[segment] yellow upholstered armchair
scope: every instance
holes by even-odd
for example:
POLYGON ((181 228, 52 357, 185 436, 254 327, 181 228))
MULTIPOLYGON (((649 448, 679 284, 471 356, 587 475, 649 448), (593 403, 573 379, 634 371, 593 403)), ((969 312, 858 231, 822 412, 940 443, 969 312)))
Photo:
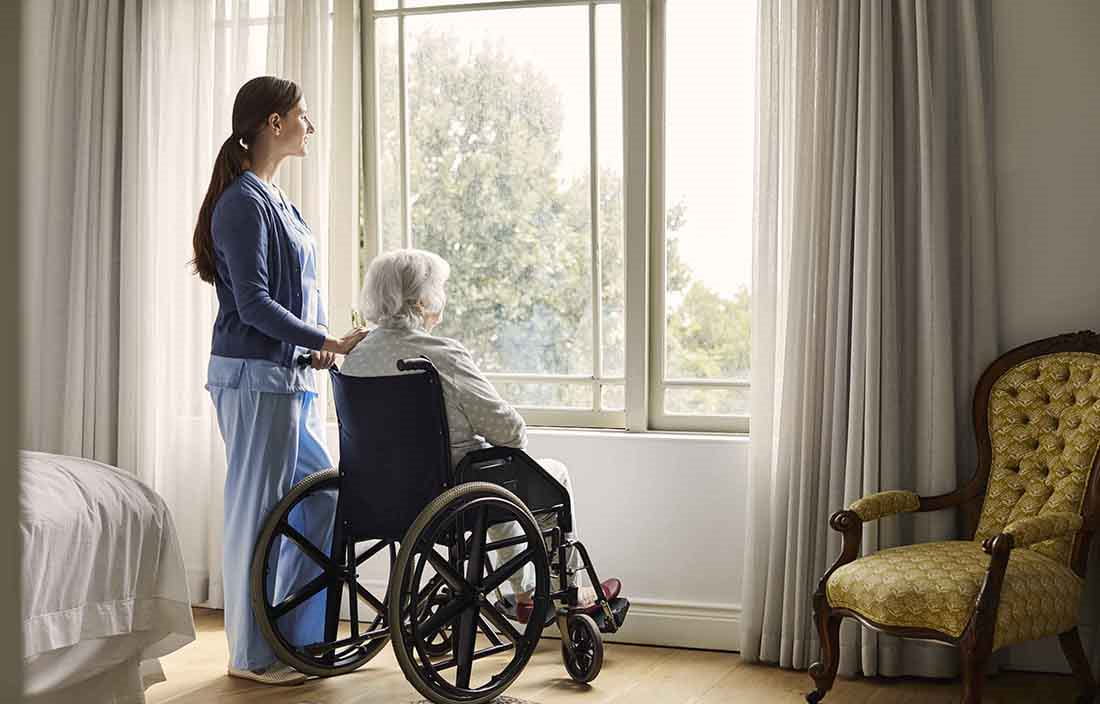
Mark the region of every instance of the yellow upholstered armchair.
POLYGON ((810 668, 816 689, 805 697, 811 703, 820 701, 832 686, 837 672, 840 621, 851 616, 867 627, 898 636, 960 645, 965 704, 980 703, 988 658, 995 649, 1056 634, 1083 692, 1078 703, 1093 702, 1097 688, 1076 629, 1090 540, 1100 523, 1100 485, 1097 448, 1100 443, 1100 336, 1088 331, 1037 341, 1005 353, 984 372, 975 391, 973 411, 979 463, 973 479, 952 493, 926 498, 907 491, 888 491, 865 497, 831 516, 830 526, 843 534, 842 554, 821 579, 814 597, 814 613, 822 647, 822 660, 810 668), (960 506, 966 519, 967 540, 908 545, 859 558, 863 523, 894 514, 937 510, 960 506))

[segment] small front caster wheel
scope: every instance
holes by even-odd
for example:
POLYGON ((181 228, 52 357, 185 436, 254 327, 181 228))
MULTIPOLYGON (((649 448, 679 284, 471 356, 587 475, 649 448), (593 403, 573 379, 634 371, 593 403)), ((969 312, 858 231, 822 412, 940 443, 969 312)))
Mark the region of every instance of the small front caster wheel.
POLYGON ((574 654, 572 658, 563 642, 562 647, 562 657, 568 673, 573 680, 579 683, 588 683, 595 679, 602 667, 604 651, 602 637, 594 620, 586 614, 574 614, 568 618, 568 631, 574 654))

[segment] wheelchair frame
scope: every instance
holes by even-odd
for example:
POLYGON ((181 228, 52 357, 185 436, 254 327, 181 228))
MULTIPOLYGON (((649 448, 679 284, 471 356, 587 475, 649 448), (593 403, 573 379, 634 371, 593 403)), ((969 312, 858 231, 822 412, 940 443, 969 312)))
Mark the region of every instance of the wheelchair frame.
POLYGON ((436 704, 482 704, 500 695, 522 671, 546 625, 556 623, 562 638, 562 655, 571 678, 582 683, 593 680, 602 666, 602 632, 615 633, 624 621, 630 604, 625 598, 606 599, 587 549, 580 541, 564 539, 573 526, 568 491, 520 449, 495 447, 469 452, 455 469, 451 467, 448 429, 440 379, 430 359, 418 358, 397 361, 398 375, 383 377, 347 377, 332 369, 340 432, 340 469, 320 471, 296 485, 270 514, 258 538, 252 564, 252 604, 258 623, 281 661, 311 675, 330 676, 353 671, 372 659, 391 639, 406 679, 436 704), (271 597, 270 555, 281 538, 293 541, 323 571, 276 604, 271 597), (485 596, 530 562, 536 569, 535 609, 522 634, 485 596), (291 512, 317 491, 338 491, 332 537, 327 553, 291 526, 291 512), (317 643, 295 646, 279 628, 280 618, 325 590, 324 637, 317 643), (381 600, 357 581, 360 565, 387 550, 390 561, 386 596, 381 600), (470 678, 474 661, 514 650, 508 666, 485 686, 471 689, 470 678), (578 592, 568 560, 569 550, 577 550, 582 567, 597 590, 596 608, 576 608, 578 592), (413 473, 372 435, 355 437, 357 428, 384 428, 424 471, 413 473), (486 532, 491 525, 514 521, 524 530, 524 535, 488 542, 486 532), (521 544, 529 545, 520 555, 494 568, 490 554, 521 544), (339 638, 341 597, 347 587, 351 637, 339 638), (359 600, 376 612, 365 632, 360 632, 359 600), (373 397, 366 404, 367 391, 401 392, 388 405, 373 397), (371 493, 368 481, 382 477, 393 486, 371 493), (428 564, 436 574, 423 590, 418 585, 428 564), (438 673, 453 666, 457 672, 453 685, 438 673), (541 529, 537 517, 553 515, 553 527, 541 529), (551 565, 557 563, 558 589, 551 590, 551 565), (476 649, 479 633, 490 641, 490 648, 476 649), (365 552, 357 553, 357 543, 378 540, 365 552), (445 559, 434 549, 442 543, 449 555, 445 559), (402 591, 411 574, 413 581, 408 593, 402 591), (359 398, 350 390, 360 384, 359 398), (545 618, 554 603, 552 619, 545 618))

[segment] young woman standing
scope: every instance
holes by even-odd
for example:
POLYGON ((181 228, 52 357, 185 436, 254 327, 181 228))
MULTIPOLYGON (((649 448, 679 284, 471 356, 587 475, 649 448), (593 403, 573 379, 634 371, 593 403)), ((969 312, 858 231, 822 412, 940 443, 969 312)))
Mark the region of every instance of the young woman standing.
MULTIPOLYGON (((293 485, 310 473, 333 466, 325 445, 322 409, 318 407, 315 371, 333 365, 336 354, 347 354, 367 332, 356 328, 339 338, 330 336, 317 278, 317 254, 313 236, 297 209, 272 182, 286 158, 306 156, 309 137, 315 132, 299 87, 291 81, 267 76, 250 80, 240 88, 233 105, 232 133, 221 147, 194 233, 194 267, 200 279, 215 286, 220 307, 214 325, 207 382, 227 451, 223 569, 225 628, 230 651, 229 675, 271 684, 300 684, 306 676, 278 662, 252 616, 249 593, 249 568, 255 541, 264 517, 293 485), (310 365, 296 363, 302 355, 308 355, 310 365)), ((282 598, 319 573, 300 552, 285 541, 272 577, 276 598, 282 598)), ((295 618, 286 631, 299 643, 316 642, 323 637, 324 590, 286 618, 295 618)), ((329 543, 334 507, 316 506, 309 515, 298 515, 294 527, 320 546, 329 543)))

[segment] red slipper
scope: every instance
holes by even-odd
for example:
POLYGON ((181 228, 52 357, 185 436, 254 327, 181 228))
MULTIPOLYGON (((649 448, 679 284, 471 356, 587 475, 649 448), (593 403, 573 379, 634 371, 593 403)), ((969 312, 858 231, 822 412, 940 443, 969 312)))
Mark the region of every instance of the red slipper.
POLYGON ((609 578, 601 583, 602 590, 606 599, 610 600, 618 597, 621 591, 622 585, 620 580, 616 578, 609 578))
MULTIPOLYGON (((615 577, 602 581, 601 586, 605 599, 610 600, 617 598, 621 591, 622 585, 620 580, 615 577)), ((534 606, 533 602, 522 602, 516 604, 516 620, 522 624, 526 624, 532 615, 534 606)), ((595 603, 583 608, 587 613, 589 611, 594 612, 598 609, 598 603, 595 603)))
POLYGON ((533 602, 518 602, 516 605, 516 619, 519 623, 524 624, 528 623, 533 612, 534 604, 533 602))

